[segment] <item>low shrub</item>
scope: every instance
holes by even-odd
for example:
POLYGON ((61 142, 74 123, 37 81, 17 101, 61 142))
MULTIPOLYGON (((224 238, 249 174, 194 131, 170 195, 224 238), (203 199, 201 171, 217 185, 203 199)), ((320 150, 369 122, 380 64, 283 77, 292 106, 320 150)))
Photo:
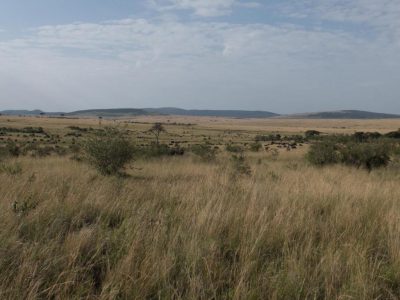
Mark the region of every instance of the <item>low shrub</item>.
POLYGON ((9 155, 14 157, 18 157, 20 155, 21 151, 19 145, 16 145, 18 144, 12 141, 9 141, 6 146, 6 149, 9 155))
POLYGON ((92 128, 84 128, 77 126, 69 126, 66 128, 68 128, 75 131, 86 132, 90 130, 92 130, 92 128))
POLYGON ((26 127, 22 129, 23 134, 24 133, 45 134, 45 132, 43 128, 41 127, 26 127))
POLYGON ((307 137, 305 137, 301 135, 287 135, 289 136, 285 136, 285 140, 290 141, 292 141, 296 143, 303 143, 307 142, 307 137))
POLYGON ((112 128, 107 128, 102 132, 98 132, 95 136, 88 139, 84 144, 84 150, 86 159, 90 163, 103 175, 115 175, 121 172, 125 165, 130 162, 133 158, 135 148, 130 141, 128 141, 122 133, 116 129, 112 128))
POLYGON ((5 145, 1 146, 0 147, 0 160, 3 159, 10 157, 18 157, 21 153, 21 149, 19 145, 18 145, 13 141, 9 140, 5 145))
POLYGON ((68 148, 71 153, 76 154, 80 153, 81 151, 81 146, 78 144, 72 144, 74 145, 70 145, 68 148))
POLYGON ((243 148, 239 145, 227 144, 226 147, 226 151, 233 153, 241 153, 243 152, 243 148))
POLYGON ((257 152, 261 150, 262 148, 262 144, 258 142, 253 142, 255 143, 250 144, 250 150, 254 152, 257 152))
POLYGON ((375 140, 381 138, 382 136, 380 133, 376 132, 357 132, 353 134, 352 137, 354 140, 355 141, 360 143, 363 142, 367 142, 371 140, 375 140))
POLYGON ((29 155, 35 156, 36 150, 37 152, 38 145, 36 143, 32 143, 28 142, 22 147, 21 152, 22 155, 26 155, 31 154, 29 155))
POLYGON ((30 196, 28 198, 21 201, 17 201, 13 202, 12 207, 13 212, 18 215, 21 216, 26 215, 30 211, 36 208, 38 204, 37 201, 34 200, 34 197, 30 196))
POLYGON ((155 158, 165 156, 175 156, 184 155, 185 151, 185 149, 181 147, 177 146, 171 147, 165 144, 159 144, 153 143, 149 145, 139 148, 136 149, 135 152, 138 157, 149 158, 155 158))
POLYGON ((258 135, 255 137, 255 141, 257 142, 262 141, 280 141, 282 138, 280 134, 271 134, 269 135, 258 135))
POLYGON ((43 128, 41 127, 27 127, 21 128, 5 127, 1 127, 0 130, 0 132, 6 133, 5 132, 17 133, 21 133, 38 134, 45 134, 45 132, 43 128))
POLYGON ((243 175, 251 175, 251 168, 247 161, 246 160, 243 154, 239 154, 241 155, 232 155, 231 161, 232 159, 233 168, 236 173, 243 175))
POLYGON ((307 130, 305 133, 305 137, 308 138, 313 138, 319 136, 320 136, 321 132, 314 130, 307 130))
POLYGON ((191 152, 198 156, 204 161, 211 161, 215 160, 217 151, 217 149, 206 143, 204 144, 194 145, 190 148, 191 152))
POLYGON ((169 155, 174 156, 179 156, 184 155, 185 151, 185 149, 181 147, 177 146, 173 147, 171 147, 170 150, 169 155))
POLYGON ((385 137, 397 139, 400 139, 400 128, 399 130, 387 133, 386 135, 385 133, 385 137))
POLYGON ((7 151, 5 147, 0 147, 0 161, 1 161, 7 157, 8 155, 7 151))

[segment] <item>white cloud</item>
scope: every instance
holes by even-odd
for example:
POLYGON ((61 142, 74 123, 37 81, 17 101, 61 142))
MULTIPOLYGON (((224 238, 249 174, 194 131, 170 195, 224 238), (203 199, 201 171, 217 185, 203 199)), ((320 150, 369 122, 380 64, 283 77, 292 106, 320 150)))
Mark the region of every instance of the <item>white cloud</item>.
MULTIPOLYGON (((368 21, 379 29, 372 35, 364 35, 357 32, 325 28, 313 29, 293 25, 237 24, 219 22, 129 19, 100 23, 80 23, 34 28, 23 38, 0 42, 0 103, 2 107, 39 108, 51 110, 69 110, 94 107, 128 107, 171 106, 206 108, 230 108, 263 109, 279 112, 294 112, 327 109, 353 108, 390 111, 400 113, 398 103, 400 71, 400 45, 394 37, 396 29, 382 12, 382 21, 368 21)), ((336 14, 330 6, 320 6, 317 11, 324 11, 320 18, 338 20, 349 14, 341 5, 336 8, 336 14)), ((301 11, 307 14, 315 13, 304 7, 301 11)), ((346 22, 357 18, 346 16, 346 22)))
POLYGON ((230 14, 235 7, 241 7, 254 8, 260 5, 258 2, 247 1, 233 0, 150 0, 152 7, 162 11, 175 10, 192 10, 196 15, 204 17, 215 17, 230 14))
POLYGON ((0 49, 7 50, 11 53, 22 51, 40 51, 44 49, 58 55, 62 55, 74 51, 82 57, 107 58, 122 61, 129 58, 132 63, 142 58, 143 62, 154 63, 175 59, 196 61, 211 57, 236 60, 240 58, 247 61, 260 60, 270 60, 270 58, 292 58, 301 62, 308 60, 316 62, 323 62, 327 55, 341 59, 358 55, 358 47, 370 48, 364 40, 345 33, 316 30, 307 30, 299 27, 289 26, 274 26, 263 24, 249 24, 245 25, 224 23, 195 22, 191 23, 171 22, 152 22, 142 19, 129 19, 98 24, 90 23, 80 23, 56 26, 48 26, 40 27, 32 31, 32 35, 23 39, 0 43, 0 49))
POLYGON ((342 23, 346 23, 361 24, 379 30, 381 34, 396 34, 399 38, 400 28, 400 1, 396 0, 320 0, 298 1, 294 2, 290 0, 284 2, 283 6, 287 12, 291 12, 293 16, 297 15, 303 17, 310 17, 342 23))

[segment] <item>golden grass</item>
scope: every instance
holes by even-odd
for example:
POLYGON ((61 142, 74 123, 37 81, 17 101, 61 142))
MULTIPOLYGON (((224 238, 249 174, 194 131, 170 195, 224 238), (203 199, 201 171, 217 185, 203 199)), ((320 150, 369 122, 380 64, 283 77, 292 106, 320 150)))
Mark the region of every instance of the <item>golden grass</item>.
POLYGON ((61 158, 32 159, 23 157, 12 163, 21 163, 23 173, 18 175, 0 174, 0 299, 37 299, 42 298, 65 299, 144 299, 148 298, 177 299, 375 299, 395 299, 399 297, 400 263, 400 194, 398 169, 394 167, 370 173, 340 166, 318 169, 308 166, 299 154, 285 153, 275 162, 261 153, 248 158, 252 168, 252 176, 238 176, 232 168, 228 158, 222 157, 214 164, 201 163, 190 156, 138 162, 128 178, 102 177, 84 164, 61 158))
MULTIPOLYGON (((370 173, 360 169, 335 166, 320 169, 309 166, 304 159, 305 147, 292 151, 281 150, 278 159, 267 152, 245 153, 252 171, 250 176, 237 174, 227 152, 220 153, 216 162, 205 163, 190 155, 135 162, 127 178, 104 177, 85 164, 65 157, 52 156, 41 159, 23 157, 5 162, 13 172, 0 171, 0 299, 306 299, 400 299, 400 171, 398 163, 370 173)), ((311 120, 247 120, 171 117, 170 122, 197 124, 190 127, 182 125, 167 125, 168 134, 163 135, 164 142, 179 137, 193 143, 209 135, 215 140, 240 142, 251 140, 256 134, 274 132, 297 133, 312 129, 328 132, 377 131, 385 132, 400 128, 399 121, 311 120)), ((43 126, 50 134, 68 132, 67 126, 98 127, 98 119, 11 118, 2 116, 0 120, 0 127, 43 126)), ((149 124, 123 123, 129 120, 104 120, 103 126, 118 123, 140 136, 149 128, 149 124)), ((135 122, 169 121, 165 118, 139 117, 135 122)))
MULTIPOLYGON (((344 119, 342 120, 338 119, 334 120, 330 119, 281 119, 277 118, 265 119, 242 119, 215 117, 170 116, 140 116, 130 118, 102 119, 102 126, 124 126, 141 130, 148 129, 154 122, 186 124, 193 124, 189 129, 196 131, 228 131, 232 130, 240 133, 253 132, 251 133, 274 132, 288 133, 290 134, 303 133, 307 130, 312 129, 318 130, 327 133, 345 133, 350 134, 356 131, 366 131, 371 132, 375 131, 383 133, 399 129, 400 127, 400 119, 357 120, 344 119), (137 122, 133 124, 128 122, 137 122)), ((42 126, 48 129, 56 129, 61 130, 68 126, 86 126, 99 127, 99 120, 96 118, 59 118, 37 117, 22 117, 0 116, 0 127, 7 126, 15 127, 38 126, 42 126)), ((185 126, 166 126, 173 131, 185 129, 185 126)))

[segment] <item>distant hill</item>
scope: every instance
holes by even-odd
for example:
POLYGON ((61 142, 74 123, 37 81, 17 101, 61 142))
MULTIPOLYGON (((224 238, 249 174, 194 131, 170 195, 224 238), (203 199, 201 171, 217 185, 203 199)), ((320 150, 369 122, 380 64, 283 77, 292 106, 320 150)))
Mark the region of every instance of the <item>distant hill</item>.
POLYGON ((192 116, 226 117, 243 118, 267 118, 279 116, 278 114, 273 113, 265 111, 255 111, 233 110, 187 110, 178 108, 170 107, 166 107, 164 108, 154 108, 132 109, 128 108, 120 109, 101 109, 83 110, 67 113, 66 116, 92 116, 113 117, 117 117, 147 115, 169 115, 192 116))
POLYGON ((387 119, 400 118, 400 115, 393 114, 379 113, 365 111, 355 110, 341 110, 339 111, 331 111, 311 113, 297 114, 288 115, 283 117, 291 118, 308 119, 387 119))
POLYGON ((95 116, 98 117, 111 117, 109 118, 116 117, 125 117, 129 116, 148 115, 149 113, 142 109, 123 108, 121 109, 101 109, 81 110, 64 114, 67 116, 84 116, 91 117, 95 116))
POLYGON ((110 118, 127 117, 147 115, 168 115, 191 116, 221 117, 240 118, 275 118, 320 119, 391 119, 400 118, 400 115, 383 113, 379 113, 356 110, 327 111, 321 112, 296 114, 288 115, 281 115, 266 111, 229 110, 196 110, 198 109, 189 110, 172 107, 164 107, 162 108, 145 108, 141 109, 131 108, 109 109, 99 109, 81 110, 67 113, 57 112, 44 112, 41 110, 10 110, 0 111, 0 114, 5 115, 17 115, 36 116, 40 115, 57 116, 62 115, 68 117, 101 117, 110 118))
POLYGON ((8 110, 0 111, 0 114, 4 115, 15 116, 32 116, 47 115, 52 116, 61 115, 65 113, 59 112, 46 112, 36 109, 38 110, 8 110))
POLYGON ((43 111, 39 110, 3 110, 5 111, 0 111, 1 114, 6 115, 39 115, 43 113, 43 111))
POLYGON ((145 108, 144 110, 151 114, 170 115, 195 116, 223 117, 244 118, 265 118, 276 117, 280 115, 270 112, 266 111, 257 111, 235 110, 189 110, 171 107, 166 107, 164 108, 145 108))

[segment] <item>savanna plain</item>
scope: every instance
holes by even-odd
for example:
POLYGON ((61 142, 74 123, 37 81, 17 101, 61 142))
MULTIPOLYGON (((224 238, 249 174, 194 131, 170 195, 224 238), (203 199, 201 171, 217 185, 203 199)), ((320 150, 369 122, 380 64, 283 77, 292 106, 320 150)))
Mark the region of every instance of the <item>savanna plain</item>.
MULTIPOLYGON (((111 119, 0 116, 0 299, 400 299, 400 165, 398 151, 391 151, 387 161, 375 168, 376 158, 367 168, 344 163, 314 164, 306 157, 314 144, 322 143, 316 136, 334 135, 347 136, 359 132, 377 132, 382 135, 398 131, 400 120, 351 120, 235 119, 159 116, 111 119), (101 140, 101 133, 109 130, 134 146, 131 160, 115 174, 100 171, 87 156, 87 141, 101 140), (162 131, 150 131, 154 124, 161 125, 162 131)), ((398 148, 400 139, 390 140, 390 147, 398 148)))

